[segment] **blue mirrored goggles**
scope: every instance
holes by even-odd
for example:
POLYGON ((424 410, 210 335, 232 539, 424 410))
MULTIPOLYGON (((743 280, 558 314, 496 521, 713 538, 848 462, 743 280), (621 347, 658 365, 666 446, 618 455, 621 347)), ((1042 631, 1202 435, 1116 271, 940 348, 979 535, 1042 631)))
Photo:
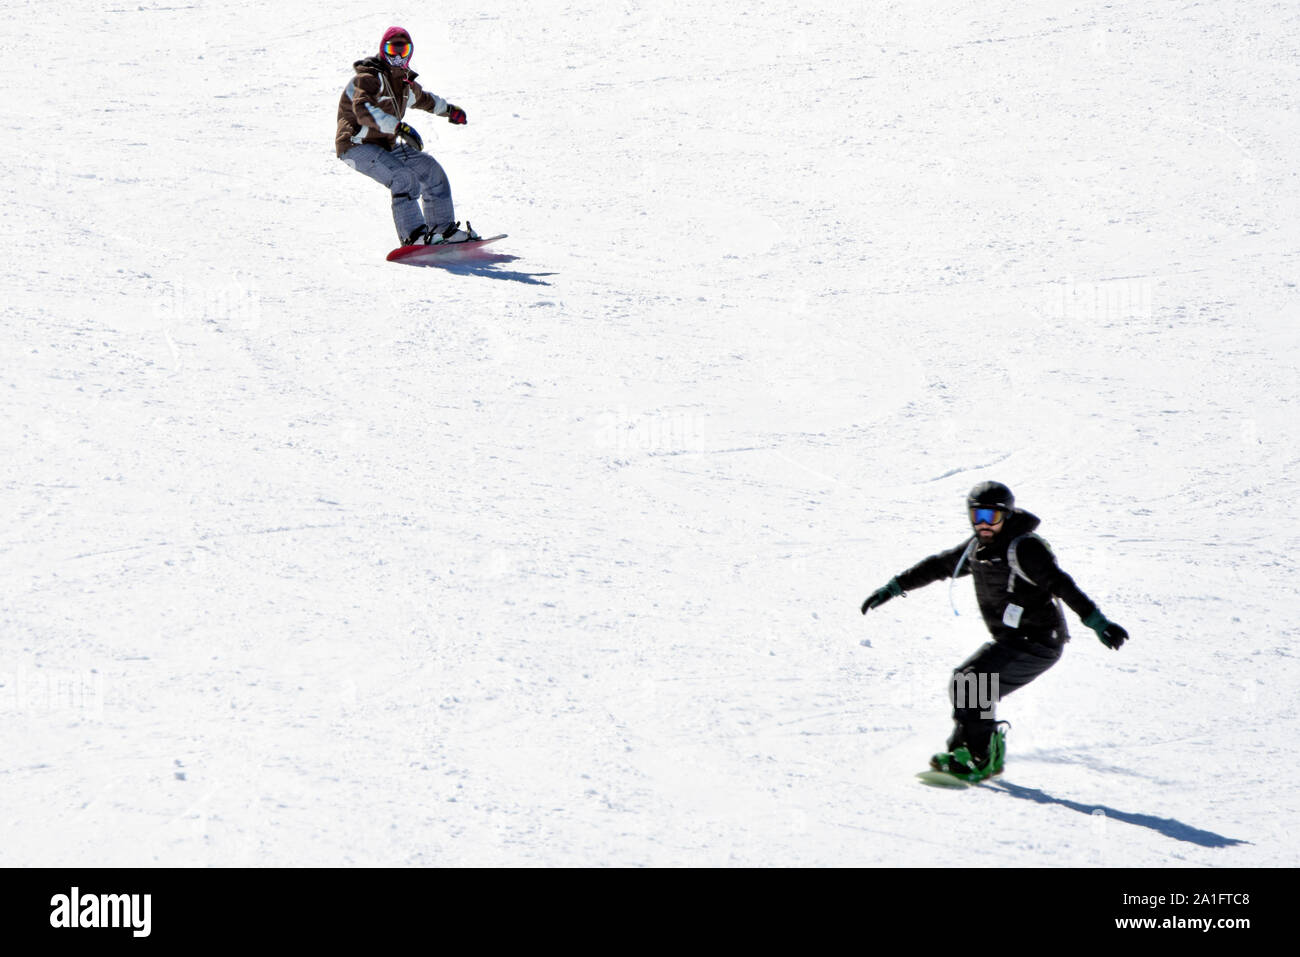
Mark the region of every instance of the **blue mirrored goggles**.
POLYGON ((975 507, 970 509, 971 521, 973 525, 985 524, 990 526, 1000 524, 1006 517, 1009 511, 999 508, 975 507))

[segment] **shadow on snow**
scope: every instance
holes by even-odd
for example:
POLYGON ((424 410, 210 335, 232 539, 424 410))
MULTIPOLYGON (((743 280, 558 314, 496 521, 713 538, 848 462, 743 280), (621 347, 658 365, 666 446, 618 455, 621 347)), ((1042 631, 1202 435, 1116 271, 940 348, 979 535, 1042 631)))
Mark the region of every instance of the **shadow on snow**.
POLYGON ((1100 810, 1110 819, 1150 829, 1170 838, 1209 848, 1218 848, 1249 844, 1251 842, 1227 837, 1189 825, 1174 819, 1117 810, 1104 805, 1086 804, 1066 799, 1054 797, 1040 790, 1021 786, 1003 780, 983 782, 986 787, 1000 791, 1014 797, 1038 803, 1058 805, 1088 815, 1100 810))
POLYGON ((453 274, 481 276, 494 279, 514 281, 534 285, 551 285, 538 277, 556 275, 552 272, 542 273, 531 273, 498 269, 499 264, 517 261, 519 257, 505 254, 485 254, 469 259, 422 263, 421 266, 438 268, 453 274))

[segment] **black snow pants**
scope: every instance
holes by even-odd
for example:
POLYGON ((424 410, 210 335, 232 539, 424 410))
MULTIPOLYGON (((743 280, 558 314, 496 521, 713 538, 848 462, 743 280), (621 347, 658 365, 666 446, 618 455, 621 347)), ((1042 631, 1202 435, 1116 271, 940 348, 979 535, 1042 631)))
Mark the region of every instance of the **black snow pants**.
POLYGON ((1004 641, 989 641, 953 672, 949 693, 953 708, 954 729, 948 741, 948 751, 964 744, 976 759, 982 760, 987 754, 990 739, 996 725, 994 713, 997 701, 1035 679, 1058 661, 1062 652, 1062 647, 1021 639, 1004 641))

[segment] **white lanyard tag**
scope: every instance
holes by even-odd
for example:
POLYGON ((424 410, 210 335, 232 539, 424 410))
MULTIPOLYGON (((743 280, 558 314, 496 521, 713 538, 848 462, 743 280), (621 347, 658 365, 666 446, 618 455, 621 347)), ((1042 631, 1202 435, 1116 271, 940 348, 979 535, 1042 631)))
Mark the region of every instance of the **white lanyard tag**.
POLYGON ((1004 625, 1013 628, 1018 628, 1021 620, 1024 609, 1020 606, 1015 604, 1008 604, 1004 612, 1002 620, 1004 625))

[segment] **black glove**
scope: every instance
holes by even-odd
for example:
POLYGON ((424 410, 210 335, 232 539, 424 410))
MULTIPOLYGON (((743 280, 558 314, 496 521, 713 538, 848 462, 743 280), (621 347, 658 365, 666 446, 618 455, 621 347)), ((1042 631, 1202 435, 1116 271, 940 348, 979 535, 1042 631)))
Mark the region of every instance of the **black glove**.
POLYGON ((447 113, 448 121, 454 125, 465 125, 467 122, 467 117, 464 110, 454 105, 449 103, 447 113))
POLYGON ((1113 650, 1118 650, 1129 637, 1127 631, 1121 626, 1109 621, 1097 610, 1096 610, 1085 619, 1083 623, 1097 634, 1100 641, 1107 647, 1113 650))
POLYGON ((407 123, 403 122, 398 124, 396 131, 396 135, 418 151, 423 151, 423 144, 422 139, 416 130, 407 123))
POLYGON ((876 590, 865 600, 860 610, 864 616, 868 611, 881 605, 893 598, 904 594, 903 589, 895 577, 889 581, 886 586, 876 590))
POLYGON ((1099 636, 1102 643, 1113 650, 1118 650, 1123 643, 1128 639, 1128 632, 1121 626, 1114 623, 1108 623, 1099 636))

